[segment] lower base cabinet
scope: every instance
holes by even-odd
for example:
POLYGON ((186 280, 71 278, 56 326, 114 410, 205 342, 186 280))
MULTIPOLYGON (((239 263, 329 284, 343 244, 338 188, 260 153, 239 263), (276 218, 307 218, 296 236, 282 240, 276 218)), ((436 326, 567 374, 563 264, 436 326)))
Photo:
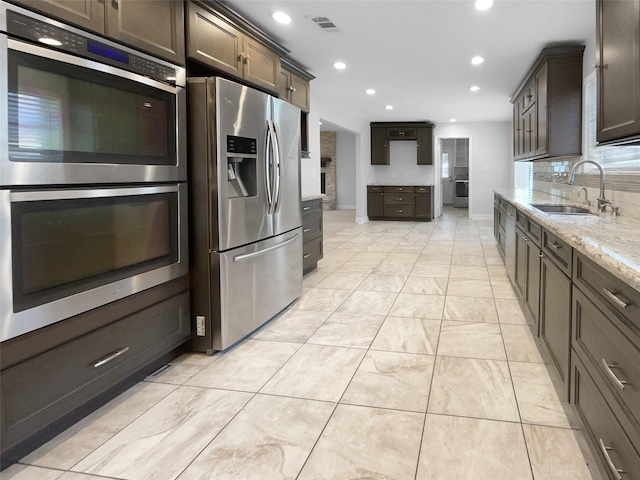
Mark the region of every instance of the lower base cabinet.
POLYGON ((317 263, 323 256, 323 203, 322 198, 307 200, 301 203, 302 212, 303 244, 303 274, 307 274, 317 268, 317 263))
POLYGON ((433 186, 411 186, 397 185, 393 186, 371 185, 367 185, 367 215, 370 220, 398 220, 431 221, 433 218, 433 186))
POLYGON ((18 460, 121 392, 165 364, 179 354, 178 348, 190 339, 189 292, 174 293, 189 285, 186 280, 181 283, 157 287, 141 293, 87 313, 5 342, 2 349, 1 394, 1 431, 2 469, 18 460), (78 330, 100 321, 103 325, 81 335, 71 336, 48 349, 45 344, 53 338, 68 335, 69 330, 78 330), (26 358, 13 361, 22 355, 26 358), (23 352, 33 351, 32 356, 23 352))

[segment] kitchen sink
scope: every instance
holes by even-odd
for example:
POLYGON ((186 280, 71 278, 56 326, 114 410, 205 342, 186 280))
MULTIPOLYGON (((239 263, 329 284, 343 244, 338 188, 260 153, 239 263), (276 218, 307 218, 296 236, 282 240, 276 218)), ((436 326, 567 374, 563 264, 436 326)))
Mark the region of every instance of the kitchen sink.
POLYGON ((591 213, 588 209, 581 207, 566 205, 558 205, 536 204, 531 204, 531 206, 543 212, 552 214, 569 215, 587 215, 591 213))

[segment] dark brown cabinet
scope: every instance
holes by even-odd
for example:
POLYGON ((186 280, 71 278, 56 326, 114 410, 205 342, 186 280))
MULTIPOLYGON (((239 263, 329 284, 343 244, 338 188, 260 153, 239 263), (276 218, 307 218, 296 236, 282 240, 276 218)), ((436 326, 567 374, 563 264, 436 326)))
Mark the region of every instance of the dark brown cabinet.
POLYGON ((597 0, 596 64, 598 92, 597 125, 597 141, 604 144, 631 141, 640 142, 640 0, 609 1, 597 0))
POLYGON ((299 108, 304 112, 309 112, 310 108, 310 81, 313 77, 298 69, 286 59, 281 59, 281 65, 280 76, 278 84, 279 90, 279 98, 283 99, 299 108))
POLYGON ((371 165, 390 165, 389 144, 390 141, 405 141, 409 140, 416 141, 416 163, 419 165, 433 165, 433 133, 434 125, 427 122, 371 122, 371 165))
POLYGON ((409 220, 430 221, 433 217, 432 186, 417 186, 397 185, 393 186, 367 185, 367 213, 370 220, 409 220))
POLYGON ((91 31, 95 32, 175 63, 185 65, 184 1, 176 0, 164 1, 144 0, 20 0, 19 3, 91 31))
POLYGON ((584 46, 559 47, 545 48, 534 63, 521 84, 512 97, 513 111, 513 154, 515 160, 524 160, 581 155, 582 133, 582 59, 584 46))
POLYGON ((208 9, 189 1, 187 5, 187 57, 274 93, 278 93, 281 66, 280 61, 280 54, 247 34, 218 11, 208 9))
POLYGON ((390 162, 389 157, 389 150, 387 136, 387 129, 384 127, 371 127, 371 165, 389 165, 390 162))
POLYGON ((380 186, 367 186, 367 213, 370 220, 384 219, 384 187, 380 186))
POLYGON ((323 221, 322 198, 303 201, 301 204, 302 212, 303 246, 303 274, 306 274, 317 268, 317 263, 323 256, 323 221))
POLYGON ((541 258, 542 254, 540 248, 541 227, 517 209, 516 214, 516 269, 514 285, 521 299, 525 315, 533 322, 535 334, 539 336, 540 279, 541 269, 541 258))

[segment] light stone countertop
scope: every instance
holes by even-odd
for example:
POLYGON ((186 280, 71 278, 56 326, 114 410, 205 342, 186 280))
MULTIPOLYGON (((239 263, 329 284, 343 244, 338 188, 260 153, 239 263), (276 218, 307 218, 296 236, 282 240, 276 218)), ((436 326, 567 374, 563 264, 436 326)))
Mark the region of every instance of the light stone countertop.
POLYGON ((312 195, 302 196, 301 199, 302 202, 307 201, 318 199, 322 199, 326 196, 323 194, 316 194, 312 195))
MULTIPOLYGON (((494 192, 524 212, 532 219, 569 244, 574 248, 640 292, 640 220, 628 217, 611 215, 609 211, 592 215, 561 215, 545 213, 531 206, 532 203, 559 205, 568 205, 585 206, 575 202, 571 202, 555 196, 531 190, 513 189, 498 189, 494 192)), ((590 206, 591 211, 596 212, 595 208, 590 206)))

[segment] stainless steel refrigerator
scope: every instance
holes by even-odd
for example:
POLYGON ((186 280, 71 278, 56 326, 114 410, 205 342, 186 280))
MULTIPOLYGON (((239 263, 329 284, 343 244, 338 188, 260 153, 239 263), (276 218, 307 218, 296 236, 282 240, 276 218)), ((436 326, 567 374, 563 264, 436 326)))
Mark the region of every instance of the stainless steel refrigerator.
POLYGON ((191 284, 193 328, 192 350, 210 353, 227 348, 279 313, 302 293, 302 241, 300 203, 300 109, 254 89, 217 77, 189 78, 187 88, 189 111, 189 167, 191 255, 191 284))

